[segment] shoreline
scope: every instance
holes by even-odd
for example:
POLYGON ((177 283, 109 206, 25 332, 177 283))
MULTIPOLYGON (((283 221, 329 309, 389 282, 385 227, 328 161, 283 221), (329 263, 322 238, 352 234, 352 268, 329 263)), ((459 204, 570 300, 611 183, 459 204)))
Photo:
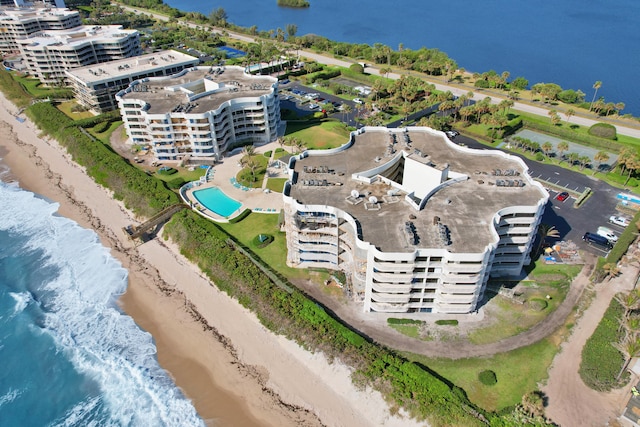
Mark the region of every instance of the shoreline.
POLYGON ((0 143, 0 158, 10 169, 10 177, 19 182, 21 188, 34 192, 60 204, 58 213, 96 231, 101 241, 130 273, 127 291, 119 300, 120 307, 154 338, 159 363, 174 379, 175 383, 191 401, 207 425, 232 426, 339 426, 409 426, 425 424, 391 413, 382 396, 374 391, 357 389, 351 382, 349 368, 337 362, 330 364, 322 354, 307 352, 295 343, 273 334, 261 325, 255 316, 209 282, 196 267, 181 256, 176 246, 157 237, 137 247, 121 233, 122 227, 136 221, 121 203, 112 198, 109 191, 99 186, 76 165, 57 142, 39 138, 40 133, 28 119, 22 123, 15 120, 16 108, 0 94, 0 125, 6 136, 0 143))

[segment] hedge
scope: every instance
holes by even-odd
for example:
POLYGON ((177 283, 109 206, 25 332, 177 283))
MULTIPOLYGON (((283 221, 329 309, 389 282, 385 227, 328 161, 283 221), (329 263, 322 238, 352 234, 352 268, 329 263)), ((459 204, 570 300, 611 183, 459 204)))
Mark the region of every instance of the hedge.
POLYGON ((100 142, 95 142, 81 132, 71 119, 48 102, 35 103, 24 111, 38 128, 57 139, 67 150, 71 155, 74 161, 86 168, 88 174, 99 184, 112 190, 114 198, 123 201, 126 207, 143 216, 150 217, 160 210, 168 206, 179 202, 178 196, 173 192, 167 189, 162 181, 150 177, 143 171, 127 163, 122 157, 100 142))
POLYGON ((617 300, 613 299, 598 326, 583 348, 581 362, 579 370, 580 375, 585 384, 596 391, 608 391, 619 386, 615 379, 624 363, 624 356, 611 344, 620 341, 624 332, 620 326, 620 321, 625 311, 617 300))
POLYGON ((552 132, 549 132, 549 126, 544 124, 539 123, 526 120, 523 120, 523 125, 527 128, 540 131, 579 143, 603 150, 617 152, 618 152, 625 146, 620 143, 591 135, 586 135, 562 128, 554 127, 552 132))
POLYGON ((609 253, 606 259, 608 263, 617 264, 618 262, 626 252, 635 239, 638 232, 638 229, 636 225, 640 219, 640 211, 635 214, 635 215, 631 221, 630 225, 626 227, 619 237, 616 243, 609 253))

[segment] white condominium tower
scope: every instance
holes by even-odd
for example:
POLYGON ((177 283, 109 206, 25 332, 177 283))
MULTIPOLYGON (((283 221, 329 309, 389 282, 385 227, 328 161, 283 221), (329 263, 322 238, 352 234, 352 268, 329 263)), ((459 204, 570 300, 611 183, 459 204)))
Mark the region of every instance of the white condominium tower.
POLYGON ((544 188, 530 177, 523 160, 496 150, 474 150, 454 144, 441 132, 426 128, 415 127, 402 129, 364 128, 352 133, 349 141, 337 150, 309 151, 290 159, 290 178, 283 191, 288 265, 304 268, 312 267, 343 270, 348 277, 347 292, 367 311, 395 313, 469 313, 475 311, 483 298, 489 276, 517 276, 530 261, 530 253, 548 196, 544 188))
POLYGON ((158 161, 181 161, 187 156, 193 160, 211 163, 221 157, 222 153, 236 146, 248 143, 259 145, 276 140, 280 119, 280 110, 277 79, 267 76, 256 76, 245 73, 242 67, 229 66, 225 67, 198 67, 183 71, 173 76, 146 78, 135 82, 125 90, 116 95, 127 133, 133 144, 150 145, 158 161))
POLYGON ((18 45, 28 72, 34 77, 39 79, 45 84, 49 85, 64 84, 66 77, 65 71, 79 67, 132 57, 142 54, 139 33, 135 30, 125 30, 119 25, 108 26, 83 26, 65 30, 52 30, 42 31, 17 40, 18 45))

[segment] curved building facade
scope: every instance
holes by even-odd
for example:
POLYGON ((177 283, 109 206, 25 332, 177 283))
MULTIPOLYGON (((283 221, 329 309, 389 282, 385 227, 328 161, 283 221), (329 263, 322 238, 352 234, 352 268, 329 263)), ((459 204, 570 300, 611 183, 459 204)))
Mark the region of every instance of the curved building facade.
POLYGON ((136 81, 116 96, 128 136, 133 144, 151 145, 157 161, 181 161, 188 155, 192 160, 213 161, 220 158, 225 151, 248 141, 256 146, 276 140, 280 119, 280 110, 277 79, 267 76, 255 76, 245 73, 241 67, 227 67, 194 67, 172 76, 147 78, 136 81))
POLYGON ((453 144, 440 132, 427 128, 390 129, 385 128, 364 128, 352 134, 348 143, 336 150, 308 151, 292 159, 290 165, 291 180, 284 186, 285 224, 287 233, 288 263, 296 267, 319 267, 344 270, 349 278, 348 293, 363 304, 363 310, 379 312, 468 313, 475 311, 483 297, 489 276, 517 276, 530 261, 529 256, 548 197, 546 190, 528 176, 526 164, 516 157, 494 150, 474 150, 453 144))

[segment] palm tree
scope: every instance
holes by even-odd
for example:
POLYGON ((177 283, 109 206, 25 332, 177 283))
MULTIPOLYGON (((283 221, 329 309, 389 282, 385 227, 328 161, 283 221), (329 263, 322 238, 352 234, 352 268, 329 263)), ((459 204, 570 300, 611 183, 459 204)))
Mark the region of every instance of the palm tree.
POLYGON ((539 239, 538 246, 536 250, 536 254, 539 255, 543 245, 547 238, 552 238, 556 239, 560 238, 560 233, 555 227, 548 224, 542 223, 538 228, 537 232, 539 239))
POLYGON ((590 110, 591 112, 591 108, 593 105, 594 101, 595 101, 598 89, 602 86, 602 82, 600 81, 596 81, 593 86, 594 90, 595 89, 591 104, 590 110))
POLYGON ((584 155, 579 157, 578 161, 580 165, 580 169, 581 171, 592 162, 590 157, 588 155, 584 155))
POLYGON ((634 337, 627 336, 621 343, 613 343, 614 347, 620 351, 624 355, 625 359, 625 363, 623 365, 616 378, 616 380, 619 380, 621 376, 628 367, 630 360, 636 357, 640 356, 640 340, 634 337))
POLYGON ((580 157, 580 155, 579 154, 575 152, 572 152, 567 155, 568 161, 569 161, 571 166, 572 166, 577 162, 580 157))
POLYGON ((566 119, 568 124, 570 119, 574 114, 575 116, 575 110, 574 110, 570 108, 565 113, 566 119))
POLYGON ((615 298, 623 307, 625 311, 624 316, 625 319, 629 318, 630 314, 635 310, 639 308, 640 302, 640 289, 636 289, 626 294, 616 294, 615 298))
POLYGON ((598 167, 594 169, 594 175, 598 170, 603 162, 605 162, 609 159, 609 155, 607 152, 603 151, 599 151, 594 157, 594 161, 598 162, 598 167))
POLYGON ((549 154, 549 153, 553 148, 553 146, 549 141, 545 142, 541 145, 541 148, 544 153, 547 158, 549 154))
POLYGON ((351 113, 352 113, 353 109, 350 104, 343 104, 342 108, 343 116, 343 121, 347 120, 344 118, 351 113))
POLYGON ((618 115, 620 115, 620 113, 625 107, 625 103, 621 102, 619 102, 615 104, 615 107, 618 115))
POLYGON ((626 180, 624 185, 626 186, 631 177, 632 173, 639 169, 640 169, 640 159, 636 156, 638 155, 635 155, 626 162, 626 167, 629 173, 626 180))
POLYGON ((561 141, 557 146, 557 148, 556 148, 559 154, 560 160, 560 164, 563 160, 563 153, 567 151, 568 151, 569 147, 568 143, 564 141, 561 141))
POLYGON ((388 67, 383 67, 379 69, 380 74, 386 76, 384 77, 388 78, 389 74, 393 71, 391 67, 387 66, 388 67))

